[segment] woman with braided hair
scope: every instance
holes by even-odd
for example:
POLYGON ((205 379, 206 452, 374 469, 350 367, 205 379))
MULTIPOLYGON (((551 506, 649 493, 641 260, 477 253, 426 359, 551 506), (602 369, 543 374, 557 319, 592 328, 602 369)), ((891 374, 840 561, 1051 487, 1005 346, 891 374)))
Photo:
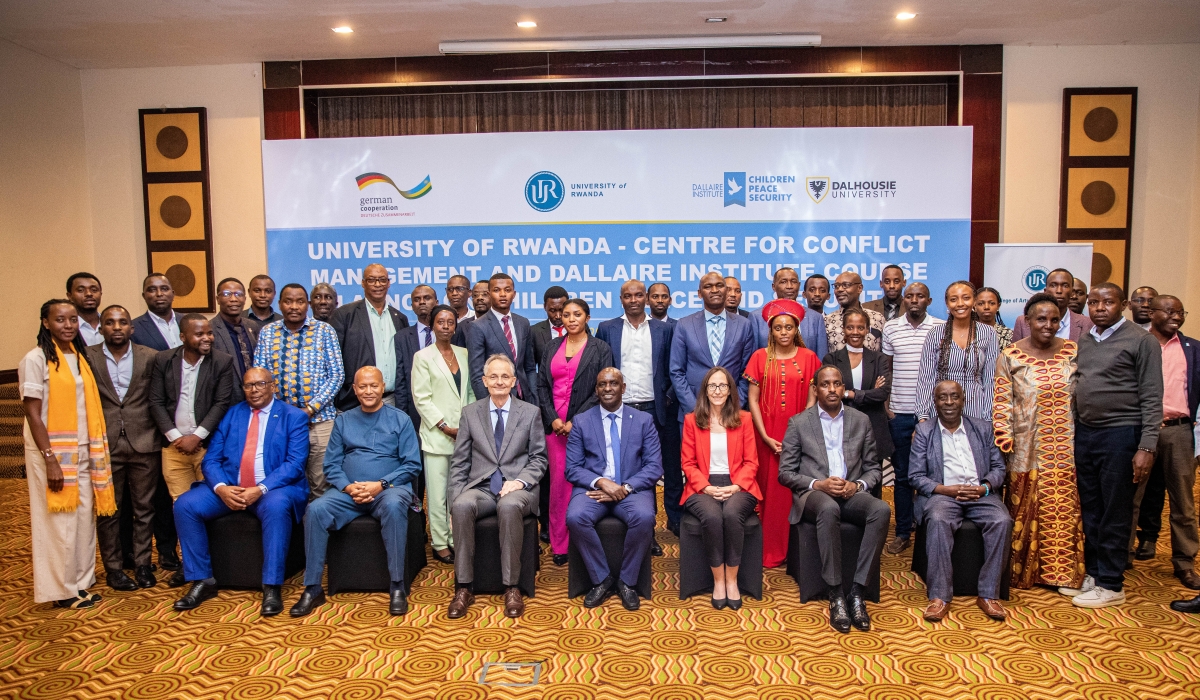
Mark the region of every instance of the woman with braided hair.
POLYGON ((957 381, 965 393, 966 405, 963 414, 974 419, 991 422, 994 397, 993 383, 1000 344, 993 328, 980 322, 975 307, 975 287, 968 281, 957 281, 947 287, 945 299, 949 317, 947 322, 930 330, 925 339, 916 393, 918 423, 937 415, 933 405, 933 390, 938 382, 949 380, 957 381))

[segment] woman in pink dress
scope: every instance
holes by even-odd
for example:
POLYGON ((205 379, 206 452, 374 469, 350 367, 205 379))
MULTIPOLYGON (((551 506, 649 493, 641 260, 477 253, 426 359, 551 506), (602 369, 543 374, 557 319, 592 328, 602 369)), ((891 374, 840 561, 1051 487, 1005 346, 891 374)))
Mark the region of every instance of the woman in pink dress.
POLYGON ((815 392, 810 390, 816 373, 822 364, 815 353, 805 347, 798 328, 805 315, 805 309, 795 301, 782 299, 769 302, 761 312, 769 327, 767 348, 755 351, 744 373, 749 382, 748 404, 757 436, 759 468, 757 478, 764 499, 760 506, 763 532, 763 567, 776 567, 784 563, 787 553, 792 491, 778 481, 779 458, 789 419, 815 403, 815 392))
POLYGON ((538 394, 546 436, 550 481, 550 541, 554 564, 561 566, 566 564, 569 538, 566 522, 566 514, 573 487, 565 478, 566 443, 572 427, 572 420, 575 415, 598 404, 595 389, 598 372, 613 365, 612 353, 608 344, 588 333, 589 305, 581 299, 570 299, 564 307, 562 317, 566 335, 553 339, 546 347, 539 366, 550 369, 538 374, 538 394))

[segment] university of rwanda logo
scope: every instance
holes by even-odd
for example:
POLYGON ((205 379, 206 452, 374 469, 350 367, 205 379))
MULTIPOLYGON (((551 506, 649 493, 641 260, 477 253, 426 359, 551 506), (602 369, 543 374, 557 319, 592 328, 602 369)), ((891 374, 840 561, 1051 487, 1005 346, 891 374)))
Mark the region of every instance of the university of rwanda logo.
POLYGON ((831 181, 829 177, 806 177, 806 191, 814 203, 820 203, 827 195, 829 191, 831 181))
POLYGON ((392 179, 382 173, 372 172, 359 175, 355 178, 360 191, 373 184, 384 183, 392 186, 403 198, 411 200, 419 198, 429 193, 432 189, 430 177, 428 175, 416 186, 409 190, 402 190, 396 185, 392 179))

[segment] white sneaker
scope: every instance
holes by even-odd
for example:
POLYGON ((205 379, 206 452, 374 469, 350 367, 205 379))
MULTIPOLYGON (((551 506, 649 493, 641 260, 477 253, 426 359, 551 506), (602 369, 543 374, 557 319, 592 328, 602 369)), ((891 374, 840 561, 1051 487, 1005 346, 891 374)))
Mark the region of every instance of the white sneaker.
POLYGON ((1111 591, 1102 587, 1096 586, 1090 591, 1081 594, 1072 598, 1072 602, 1075 606, 1089 608, 1100 608, 1124 604, 1126 599, 1124 592, 1111 591))
POLYGON ((1092 591, 1095 587, 1095 582, 1093 576, 1086 575, 1080 587, 1076 588, 1062 587, 1058 588, 1058 592, 1062 595, 1072 598, 1081 594, 1092 591))

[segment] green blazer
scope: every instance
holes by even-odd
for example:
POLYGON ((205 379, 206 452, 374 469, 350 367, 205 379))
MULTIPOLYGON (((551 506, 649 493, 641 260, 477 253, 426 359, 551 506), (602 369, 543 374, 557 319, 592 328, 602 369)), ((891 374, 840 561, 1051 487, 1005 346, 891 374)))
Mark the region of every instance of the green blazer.
POLYGON ((458 391, 455 390, 453 376, 436 345, 431 345, 414 354, 411 376, 411 385, 414 402, 421 419, 419 434, 422 450, 430 454, 449 455, 454 451, 455 442, 436 427, 443 419, 450 428, 458 428, 462 409, 476 400, 471 387, 467 349, 451 345, 458 362, 460 375, 458 391))

